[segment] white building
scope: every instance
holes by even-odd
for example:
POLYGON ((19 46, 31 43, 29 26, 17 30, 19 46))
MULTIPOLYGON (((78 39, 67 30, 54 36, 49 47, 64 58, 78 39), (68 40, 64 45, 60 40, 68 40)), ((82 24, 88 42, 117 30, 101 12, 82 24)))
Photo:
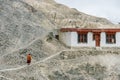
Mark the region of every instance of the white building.
POLYGON ((120 47, 120 29, 112 29, 114 28, 108 29, 88 29, 72 28, 62 28, 60 31, 59 36, 59 40, 67 46, 74 47, 120 47))

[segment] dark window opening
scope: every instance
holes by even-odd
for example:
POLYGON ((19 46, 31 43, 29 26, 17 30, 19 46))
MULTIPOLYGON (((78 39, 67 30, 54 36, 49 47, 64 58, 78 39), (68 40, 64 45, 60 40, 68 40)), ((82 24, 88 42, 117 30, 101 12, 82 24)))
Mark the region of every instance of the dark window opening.
POLYGON ((87 34, 78 34, 78 43, 87 43, 87 34))
POLYGON ((116 39, 115 34, 106 34, 106 43, 110 43, 111 44, 116 43, 116 39))
POLYGON ((55 37, 58 41, 59 39, 59 35, 55 35, 55 37))
POLYGON ((95 40, 95 34, 93 34, 93 40, 95 40))

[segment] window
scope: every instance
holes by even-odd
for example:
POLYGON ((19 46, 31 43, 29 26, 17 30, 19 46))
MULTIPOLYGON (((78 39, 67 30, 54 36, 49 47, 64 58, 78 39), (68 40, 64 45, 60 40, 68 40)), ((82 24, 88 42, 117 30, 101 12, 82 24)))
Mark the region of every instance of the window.
POLYGON ((95 40, 95 34, 93 34, 93 40, 95 40))
POLYGON ((55 37, 58 41, 59 39, 59 35, 55 35, 55 37))
POLYGON ((78 43, 87 43, 87 34, 78 34, 78 43))
POLYGON ((106 34, 106 43, 111 43, 109 44, 116 43, 116 41, 115 34, 106 34))

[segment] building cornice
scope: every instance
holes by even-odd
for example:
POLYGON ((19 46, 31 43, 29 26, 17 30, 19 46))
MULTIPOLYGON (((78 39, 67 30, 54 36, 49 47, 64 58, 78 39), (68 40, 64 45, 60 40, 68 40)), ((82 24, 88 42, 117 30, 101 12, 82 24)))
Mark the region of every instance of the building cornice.
POLYGON ((105 32, 109 33, 116 32, 120 32, 120 28, 105 28, 101 29, 103 28, 97 29, 99 28, 94 29, 90 28, 92 29, 88 28, 61 28, 60 31, 63 32, 95 32, 93 33, 98 32, 105 32))

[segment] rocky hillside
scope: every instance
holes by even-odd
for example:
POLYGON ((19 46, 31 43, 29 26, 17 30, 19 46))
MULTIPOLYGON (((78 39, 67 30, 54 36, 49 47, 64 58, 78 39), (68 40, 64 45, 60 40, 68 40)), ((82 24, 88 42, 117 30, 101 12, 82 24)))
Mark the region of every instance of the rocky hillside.
POLYGON ((101 18, 93 16, 88 15, 84 13, 78 11, 78 10, 71 8, 70 8, 66 6, 55 2, 56 1, 50 0, 51 1, 45 0, 37 0, 39 1, 33 0, 27 1, 29 4, 33 6, 38 10, 42 11, 47 17, 51 22, 51 23, 55 25, 55 28, 66 27, 90 27, 88 28, 93 27, 93 28, 100 27, 113 27, 113 24, 111 22, 104 18, 101 18))
POLYGON ((120 80, 120 72, 119 74, 120 68, 119 69, 120 64, 119 60, 120 54, 120 53, 119 49, 115 49, 111 48, 112 49, 101 49, 103 50, 95 49, 82 49, 76 50, 72 49, 71 51, 64 51, 62 52, 58 55, 52 59, 46 62, 45 64, 48 64, 43 68, 45 68, 44 70, 45 74, 49 77, 50 80, 58 80, 56 79, 63 80, 120 80), (49 73, 47 72, 48 70, 49 72, 49 73))
MULTIPOLYGON (((68 48, 66 47, 51 35, 49 33, 54 29, 64 27, 87 27, 91 28, 102 27, 106 28, 107 27, 114 27, 114 25, 106 19, 88 15, 78 11, 76 9, 72 9, 64 5, 57 3, 53 0, 0 0, 0 80, 65 80, 74 80, 72 79, 79 80, 83 80, 80 78, 76 78, 79 76, 78 75, 74 75, 74 69, 77 70, 74 67, 72 72, 72 67, 68 69, 66 69, 69 65, 66 66, 65 71, 61 72, 62 69, 67 63, 62 62, 61 56, 60 54, 60 58, 58 57, 61 52, 61 55, 63 51, 67 51, 68 48), (26 65, 26 54, 28 54, 29 53, 33 54, 32 55, 32 63, 30 66, 26 65), (64 66, 59 66, 59 63, 64 66), (60 67, 56 68, 58 66, 60 67), (50 72, 51 74, 48 73, 50 72), (71 77, 68 76, 73 76, 71 77)), ((96 65, 90 65, 90 67, 93 66, 99 66, 95 64, 96 65)), ((102 67, 103 69, 104 65, 102 65, 101 64, 100 68, 102 67)), ((93 80, 93 78, 89 78, 88 80, 93 80)), ((72 62, 71 61, 68 60, 68 63, 72 62)), ((82 66, 84 67, 88 64, 86 64, 82 66)), ((86 75, 82 77, 85 79, 86 75)), ((77 61, 79 60, 75 58, 76 62, 77 61)), ((73 62, 71 63, 75 64, 77 63, 73 62)), ((79 72, 75 71, 75 74, 79 72)), ((99 80, 101 79, 97 79, 95 76, 95 79, 99 80)), ((73 54, 71 57, 74 56, 73 54)), ((77 53, 79 52, 74 52, 77 53)), ((86 56, 85 59, 87 58, 86 56)), ((82 69, 81 67, 80 70, 82 69)))
POLYGON ((77 11, 76 9, 71 9, 66 6, 59 4, 52 0, 0 0, 0 54, 9 53, 15 51, 13 50, 18 50, 22 48, 25 48, 30 45, 35 41, 38 39, 42 39, 53 29, 63 27, 99 27, 96 25, 102 25, 102 27, 104 27, 103 25, 113 25, 112 23, 105 19, 91 16, 85 14, 77 11))

